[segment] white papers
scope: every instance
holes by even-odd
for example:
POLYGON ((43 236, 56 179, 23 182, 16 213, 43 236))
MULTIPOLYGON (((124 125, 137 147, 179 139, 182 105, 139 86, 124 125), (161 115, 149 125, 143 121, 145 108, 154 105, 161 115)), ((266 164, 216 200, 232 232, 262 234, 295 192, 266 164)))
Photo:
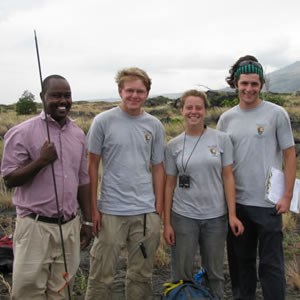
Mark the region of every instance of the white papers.
MULTIPOLYGON (((283 195, 284 191, 284 176, 283 172, 279 170, 272 167, 270 170, 266 183, 266 192, 267 200, 274 204, 276 204, 283 195)), ((295 181, 292 200, 291 199, 290 211, 294 212, 295 213, 299 213, 300 211, 300 203, 299 198, 300 186, 300 180, 296 179, 295 181)))

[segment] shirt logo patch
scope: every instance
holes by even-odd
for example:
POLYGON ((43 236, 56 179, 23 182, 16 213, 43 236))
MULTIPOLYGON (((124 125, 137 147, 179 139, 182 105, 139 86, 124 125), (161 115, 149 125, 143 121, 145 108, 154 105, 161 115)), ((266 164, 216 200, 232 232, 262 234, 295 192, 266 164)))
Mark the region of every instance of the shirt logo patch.
POLYGON ((152 134, 148 132, 147 131, 144 135, 145 141, 148 142, 151 140, 152 136, 152 134))
POLYGON ((217 147, 215 146, 209 146, 209 150, 210 152, 213 156, 217 156, 217 147))
POLYGON ((264 133, 265 129, 266 128, 262 125, 257 124, 257 131, 258 135, 262 135, 264 133))

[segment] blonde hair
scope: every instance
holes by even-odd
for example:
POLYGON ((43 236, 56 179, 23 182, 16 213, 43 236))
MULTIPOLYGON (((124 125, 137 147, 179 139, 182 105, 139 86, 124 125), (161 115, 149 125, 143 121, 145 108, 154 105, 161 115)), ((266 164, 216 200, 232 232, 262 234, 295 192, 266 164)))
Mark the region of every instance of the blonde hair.
POLYGON ((121 89, 124 87, 124 82, 128 80, 140 79, 144 84, 148 92, 150 91, 151 85, 151 79, 145 71, 139 68, 135 67, 130 67, 132 68, 126 68, 121 70, 117 72, 115 79, 116 83, 118 84, 118 88, 121 89))
POLYGON ((187 97, 192 96, 198 97, 202 99, 203 99, 205 108, 206 110, 208 107, 208 103, 207 96, 204 92, 193 89, 192 89, 183 93, 180 99, 180 106, 182 109, 184 105, 187 97))

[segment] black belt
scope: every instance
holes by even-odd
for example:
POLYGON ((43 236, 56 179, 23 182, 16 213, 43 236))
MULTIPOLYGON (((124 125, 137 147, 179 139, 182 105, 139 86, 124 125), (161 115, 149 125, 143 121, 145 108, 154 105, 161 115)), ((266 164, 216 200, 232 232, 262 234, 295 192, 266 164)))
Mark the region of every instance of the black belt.
POLYGON ((26 215, 29 217, 36 220, 37 221, 46 222, 44 223, 59 224, 63 224, 67 223, 72 220, 77 216, 75 215, 70 218, 71 219, 65 220, 63 218, 63 216, 59 217, 50 217, 42 216, 38 214, 34 213, 30 213, 32 214, 26 215))

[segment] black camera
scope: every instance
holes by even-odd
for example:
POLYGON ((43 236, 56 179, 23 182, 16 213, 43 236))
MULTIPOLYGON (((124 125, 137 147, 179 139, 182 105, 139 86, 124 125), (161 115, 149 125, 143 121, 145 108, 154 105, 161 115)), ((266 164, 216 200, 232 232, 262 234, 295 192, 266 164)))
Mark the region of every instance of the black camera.
POLYGON ((179 187, 184 188, 190 188, 190 176, 185 174, 183 174, 179 176, 179 187))

